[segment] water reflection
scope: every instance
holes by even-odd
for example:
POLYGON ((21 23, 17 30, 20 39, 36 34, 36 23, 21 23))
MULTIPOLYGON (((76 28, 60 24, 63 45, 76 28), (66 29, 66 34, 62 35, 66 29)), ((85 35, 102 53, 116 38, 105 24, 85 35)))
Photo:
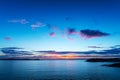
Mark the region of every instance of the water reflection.
POLYGON ((59 80, 118 80, 120 77, 120 73, 119 75, 120 69, 118 68, 112 68, 100 66, 105 63, 92 63, 84 62, 84 60, 39 60, 33 61, 35 60, 26 61, 22 60, 24 61, 15 60, 11 61, 7 60, 9 61, 0 61, 0 80, 32 80, 44 80, 46 79, 57 80, 61 79, 59 80))

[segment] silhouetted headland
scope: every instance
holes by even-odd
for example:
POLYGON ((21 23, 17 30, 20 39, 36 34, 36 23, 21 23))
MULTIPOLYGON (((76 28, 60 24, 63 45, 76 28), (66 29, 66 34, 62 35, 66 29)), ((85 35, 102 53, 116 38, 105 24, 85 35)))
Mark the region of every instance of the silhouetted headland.
POLYGON ((102 66, 114 67, 119 67, 120 69, 120 62, 111 64, 105 65, 102 66))
POLYGON ((120 58, 90 58, 92 59, 87 59, 86 62, 120 62, 120 58))

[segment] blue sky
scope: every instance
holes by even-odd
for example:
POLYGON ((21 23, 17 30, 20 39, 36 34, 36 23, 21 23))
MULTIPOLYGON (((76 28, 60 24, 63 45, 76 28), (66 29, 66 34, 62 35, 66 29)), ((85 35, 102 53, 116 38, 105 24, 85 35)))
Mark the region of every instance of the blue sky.
POLYGON ((20 47, 24 48, 28 50, 46 50, 65 51, 79 51, 98 50, 105 49, 115 45, 119 45, 120 37, 120 1, 118 0, 0 0, 0 46, 1 48, 6 47, 20 47), (83 34, 80 30, 91 31, 88 34, 84 32, 83 34), (70 30, 70 29, 74 30, 71 33, 70 30), (84 36, 81 36, 82 33, 84 36), (104 34, 108 34, 109 35, 104 35, 104 34), (69 31, 70 33, 68 34, 69 31))

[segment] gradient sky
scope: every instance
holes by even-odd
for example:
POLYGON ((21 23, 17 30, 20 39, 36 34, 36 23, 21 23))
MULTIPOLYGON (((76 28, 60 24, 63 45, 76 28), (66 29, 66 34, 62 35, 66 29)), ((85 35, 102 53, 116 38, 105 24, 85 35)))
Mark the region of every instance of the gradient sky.
POLYGON ((109 47, 120 44, 120 1, 118 0, 0 0, 0 46, 1 48, 6 47, 20 47, 24 48, 28 50, 45 50, 66 51, 78 51, 97 50, 102 50, 98 47, 104 47, 101 49, 109 48, 109 47), (71 35, 66 34, 66 30, 71 28, 75 30, 78 32, 81 30, 87 30, 85 29, 94 30, 98 30, 101 32, 107 33, 110 35, 108 36, 97 37, 89 38, 84 38, 78 34, 69 34, 71 35))

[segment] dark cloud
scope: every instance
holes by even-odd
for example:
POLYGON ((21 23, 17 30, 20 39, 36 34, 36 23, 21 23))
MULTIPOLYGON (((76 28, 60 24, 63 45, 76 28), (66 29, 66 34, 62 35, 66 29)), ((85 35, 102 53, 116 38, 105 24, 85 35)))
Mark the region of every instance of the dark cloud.
POLYGON ((118 48, 114 48, 102 51, 105 53, 114 54, 120 54, 120 47, 118 48))
POLYGON ((94 46, 88 46, 88 48, 102 48, 104 47, 94 46))
POLYGON ((88 51, 80 51, 76 52, 78 51, 74 52, 69 51, 63 52, 58 52, 61 54, 76 53, 77 54, 99 54, 103 55, 112 54, 110 55, 116 54, 116 57, 119 53, 120 55, 120 46, 119 48, 115 48, 103 50, 98 51, 94 50, 88 51))
MULTIPOLYGON (((42 53, 40 52, 51 53, 55 53, 66 54, 70 53, 83 54, 94 54, 92 53, 97 54, 120 54, 120 46, 118 47, 114 48, 116 47, 112 48, 111 48, 104 50, 100 50, 99 52, 95 50, 89 51, 77 51, 79 52, 75 51, 77 52, 73 51, 75 52, 71 51, 62 52, 50 51, 36 51, 34 52, 38 52, 42 53)), ((6 47, 4 48, 0 48, 1 52, 5 53, 3 54, 13 55, 17 54, 18 56, 18 54, 23 55, 32 55, 32 52, 28 51, 21 50, 24 48, 14 47, 6 47)), ((103 47, 89 46, 91 48, 101 48, 103 47)), ((118 46, 117 44, 116 46, 118 46)))
POLYGON ((76 39, 73 38, 75 34, 76 36, 77 32, 75 28, 67 28, 65 32, 65 36, 66 35, 68 40, 70 41, 74 41, 76 39))
POLYGON ((42 53, 51 53, 52 54, 57 52, 55 51, 49 50, 51 51, 35 51, 33 52, 37 52, 41 54, 42 53))
POLYGON ((98 37, 109 36, 110 34, 103 32, 102 32, 98 30, 96 30, 84 29, 85 30, 80 30, 80 33, 81 37, 86 38, 94 38, 98 37))
POLYGON ((25 48, 13 47, 7 47, 3 48, 0 49, 23 49, 25 48))
MULTIPOLYGON (((117 48, 110 48, 105 50, 95 51, 97 50, 87 51, 66 51, 62 52, 50 51, 33 51, 38 53, 36 54, 62 54, 60 55, 74 54, 80 56, 80 55, 85 56, 89 56, 87 57, 91 56, 95 56, 98 57, 96 56, 100 57, 98 56, 102 57, 100 56, 107 57, 120 57, 120 47, 115 47, 117 48)), ((0 48, 1 52, 5 54, 5 55, 0 56, 0 59, 41 59, 39 58, 44 59, 48 59, 39 55, 35 55, 31 53, 33 52, 20 50, 24 48, 14 47, 6 47, 4 48, 0 48)))
POLYGON ((69 35, 73 34, 77 34, 77 31, 73 28, 68 28, 67 31, 68 36, 69 35))
POLYGON ((1 48, 1 52, 5 53, 3 54, 12 55, 19 55, 17 54, 22 55, 30 55, 32 53, 28 51, 27 51, 20 50, 24 48, 14 47, 4 47, 6 48, 1 48))

